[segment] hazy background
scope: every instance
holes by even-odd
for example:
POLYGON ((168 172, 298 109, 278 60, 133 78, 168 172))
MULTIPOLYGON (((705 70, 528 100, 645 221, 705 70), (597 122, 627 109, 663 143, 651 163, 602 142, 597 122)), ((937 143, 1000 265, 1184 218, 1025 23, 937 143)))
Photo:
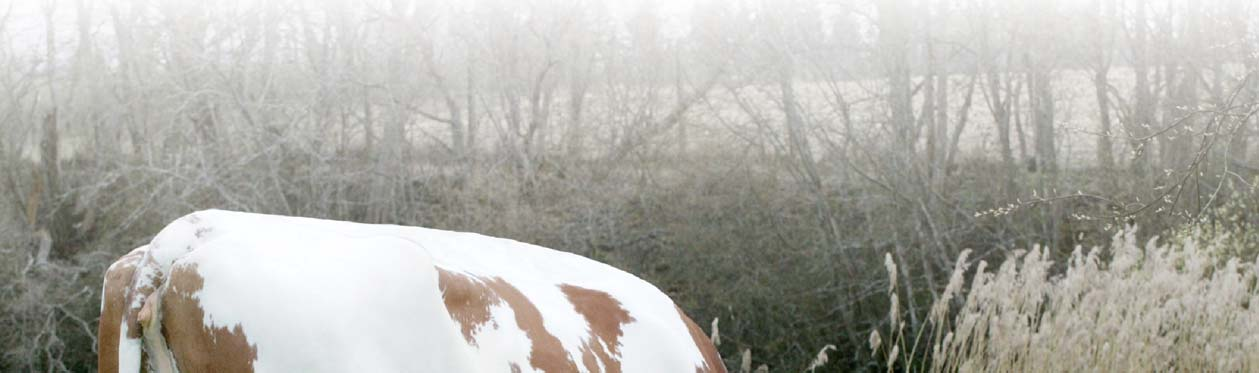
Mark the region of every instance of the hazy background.
MULTIPOLYGON (((886 253, 900 263, 900 297, 910 331, 919 330, 928 307, 943 289, 960 250, 973 248, 972 260, 995 261, 1038 243, 1060 258, 1077 246, 1105 243, 1126 224, 1139 224, 1143 239, 1191 224, 1213 224, 1224 201, 1254 200, 1255 152, 1259 4, 1246 0, 700 0, 688 1, 537 0, 393 1, 0 0, 0 371, 93 371, 101 271, 115 258, 150 239, 165 223, 196 209, 215 208, 474 231, 578 253, 635 273, 664 289, 702 325, 720 317, 721 353, 736 370, 745 351, 772 370, 799 371, 828 343, 838 346, 825 370, 846 371, 880 367, 866 339, 888 323, 886 253)), ((1247 212, 1231 222, 1245 228, 1256 216, 1247 212)))

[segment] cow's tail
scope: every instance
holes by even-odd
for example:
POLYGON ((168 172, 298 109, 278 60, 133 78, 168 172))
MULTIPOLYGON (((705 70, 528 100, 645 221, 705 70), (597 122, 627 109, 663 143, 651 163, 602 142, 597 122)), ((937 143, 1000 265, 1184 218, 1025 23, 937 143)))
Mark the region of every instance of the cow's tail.
POLYGON ((208 219, 201 218, 202 213, 193 213, 179 219, 166 227, 147 245, 137 249, 120 259, 107 271, 102 299, 102 313, 98 341, 99 371, 103 373, 140 373, 151 369, 157 372, 175 372, 174 359, 161 332, 161 296, 166 277, 173 262, 192 251, 199 241, 208 239, 212 232, 208 219))
POLYGON ((98 368, 101 373, 108 373, 174 372, 173 356, 167 348, 160 326, 160 303, 164 280, 161 267, 153 257, 152 244, 137 249, 117 261, 107 270, 102 295, 101 316, 98 333, 98 368))
MULTIPOLYGON (((117 368, 119 373, 138 373, 142 372, 142 366, 145 365, 145 360, 143 355, 142 338, 129 338, 124 334, 119 338, 117 353, 118 359, 117 368)), ((121 324, 123 331, 128 330, 125 322, 121 324)), ((101 371, 104 372, 103 366, 101 371)))

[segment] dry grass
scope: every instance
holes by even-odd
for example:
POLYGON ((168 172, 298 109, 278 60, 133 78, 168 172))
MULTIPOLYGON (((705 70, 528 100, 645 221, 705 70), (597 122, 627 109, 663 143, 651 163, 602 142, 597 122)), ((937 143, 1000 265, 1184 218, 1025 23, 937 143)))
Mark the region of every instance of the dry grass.
MULTIPOLYGON (((932 307, 926 331, 917 336, 906 336, 896 299, 897 289, 891 289, 892 304, 890 328, 871 335, 871 347, 893 368, 934 372, 1011 371, 1255 371, 1259 366, 1259 312, 1250 308, 1256 300, 1256 263, 1243 263, 1239 258, 1219 258, 1226 236, 1207 240, 1184 236, 1161 243, 1156 239, 1143 243, 1137 241, 1134 228, 1115 235, 1109 249, 1074 250, 1060 275, 1052 275, 1055 264, 1041 247, 1009 256, 994 272, 981 260, 971 275, 965 253, 959 258, 951 280, 932 307), (964 274, 971 276, 969 290, 963 295, 964 274)), ((889 268, 896 266, 888 257, 889 268)))

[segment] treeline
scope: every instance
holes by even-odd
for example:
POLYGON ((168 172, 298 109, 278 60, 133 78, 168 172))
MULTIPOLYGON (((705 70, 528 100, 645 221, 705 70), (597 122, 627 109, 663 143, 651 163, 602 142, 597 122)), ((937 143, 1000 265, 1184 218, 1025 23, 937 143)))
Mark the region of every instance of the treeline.
POLYGON ((886 253, 905 269, 899 287, 908 330, 919 330, 963 248, 992 263, 1013 248, 1042 244, 1061 259, 1075 246, 1102 243, 1125 224, 1140 224, 1144 236, 1212 217, 1213 207, 1253 181, 1256 85, 1256 5, 1247 0, 991 0, 697 1, 681 12, 663 2, 541 1, 259 1, 46 1, 15 3, 0 12, 0 232, 0 305, 0 371, 91 371, 100 274, 112 259, 150 239, 163 224, 194 209, 218 208, 474 231, 532 242, 593 257, 642 276, 664 288, 699 321, 720 318, 721 352, 736 370, 748 350, 752 366, 800 370, 828 343, 838 346, 826 368, 847 371, 877 366, 866 337, 888 323, 886 253))

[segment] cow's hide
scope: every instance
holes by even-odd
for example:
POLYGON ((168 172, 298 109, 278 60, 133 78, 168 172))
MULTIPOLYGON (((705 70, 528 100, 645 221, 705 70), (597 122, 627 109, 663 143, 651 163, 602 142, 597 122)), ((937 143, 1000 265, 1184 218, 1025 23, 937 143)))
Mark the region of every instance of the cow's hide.
POLYGON ((707 336, 661 291, 639 278, 593 260, 524 243, 468 233, 399 226, 360 224, 313 219, 210 210, 190 214, 165 227, 150 243, 122 257, 106 272, 99 335, 100 372, 348 372, 725 372, 725 368, 707 336))

